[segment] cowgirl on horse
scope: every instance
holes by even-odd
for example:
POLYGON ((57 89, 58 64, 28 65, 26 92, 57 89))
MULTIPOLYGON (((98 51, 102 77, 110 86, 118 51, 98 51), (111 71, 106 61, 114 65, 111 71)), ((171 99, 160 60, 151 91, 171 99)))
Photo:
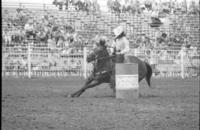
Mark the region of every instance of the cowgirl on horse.
MULTIPOLYGON (((94 66, 93 71, 87 79, 83 87, 79 90, 71 95, 68 95, 68 97, 79 97, 86 89, 91 88, 92 88, 103 83, 109 83, 112 89, 115 96, 115 63, 124 63, 126 54, 129 52, 129 43, 126 37, 122 27, 116 27, 118 28, 114 29, 115 39, 111 47, 115 49, 110 50, 114 53, 114 59, 113 61, 113 56, 109 56, 106 45, 106 39, 105 37, 101 37, 97 40, 96 45, 96 46, 93 50, 87 57, 87 62, 94 62, 94 66)), ((136 57, 132 56, 129 56, 129 59, 128 59, 130 63, 138 63, 139 81, 140 81, 145 78, 149 86, 150 86, 150 81, 152 73, 152 71, 151 66, 147 63, 142 61, 136 57)))
POLYGON ((111 59, 107 50, 106 43, 106 37, 103 36, 99 38, 95 44, 96 44, 96 46, 92 52, 87 56, 87 62, 93 62, 94 67, 92 72, 88 78, 87 79, 84 86, 79 90, 71 95, 68 95, 68 97, 79 97, 86 89, 94 87, 103 83, 110 83, 112 89, 113 88, 114 90, 114 78, 112 75, 113 70, 111 59))
POLYGON ((113 32, 115 36, 114 40, 111 46, 112 48, 111 47, 111 52, 116 54, 116 61, 114 62, 119 63, 124 63, 125 61, 126 54, 128 54, 130 49, 129 44, 129 42, 127 38, 126 37, 125 31, 124 30, 122 26, 119 26, 113 30, 113 32))

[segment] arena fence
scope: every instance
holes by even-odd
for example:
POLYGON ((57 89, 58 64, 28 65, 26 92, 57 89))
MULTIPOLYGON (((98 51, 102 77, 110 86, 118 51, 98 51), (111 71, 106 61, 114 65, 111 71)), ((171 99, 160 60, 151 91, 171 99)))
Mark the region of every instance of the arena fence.
POLYGON ((53 76, 57 77, 64 76, 81 76, 86 75, 85 67, 86 68, 84 63, 87 63, 84 61, 86 54, 84 56, 84 48, 71 48, 66 50, 66 49, 61 48, 41 47, 37 47, 33 45, 35 44, 29 44, 29 45, 10 47, 3 47, 3 57, 2 62, 3 60, 2 70, 3 76, 30 77, 28 78, 35 77, 44 77, 53 76))
MULTIPOLYGON (((94 66, 90 63, 87 63, 86 58, 88 53, 90 49, 86 47, 72 48, 52 48, 47 46, 45 47, 38 47, 33 44, 26 44, 28 45, 8 46, 3 46, 2 67, 2 76, 5 77, 9 76, 20 77, 63 77, 72 76, 87 77, 91 72, 94 66)), ((199 52, 194 50, 155 50, 147 49, 149 50, 139 49, 132 49, 130 54, 138 57, 141 59, 150 63, 153 69, 153 76, 156 77, 183 77, 181 78, 196 76, 200 74, 199 70, 200 58, 199 52)))
POLYGON ((190 49, 174 50, 146 50, 137 49, 133 50, 135 56, 136 56, 143 60, 149 62, 153 69, 153 75, 156 77, 180 77, 185 78, 190 77, 197 76, 200 74, 199 67, 200 61, 200 57, 198 51, 194 49, 195 50, 190 49))

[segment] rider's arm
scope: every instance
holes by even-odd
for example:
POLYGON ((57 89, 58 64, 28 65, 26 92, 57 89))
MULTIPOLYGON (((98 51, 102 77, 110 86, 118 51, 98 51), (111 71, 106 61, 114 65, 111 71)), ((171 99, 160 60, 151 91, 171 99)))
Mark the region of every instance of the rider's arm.
POLYGON ((129 44, 129 40, 128 42, 127 38, 123 38, 123 40, 125 47, 125 48, 119 53, 124 54, 128 53, 130 49, 129 44))
POLYGON ((112 44, 111 45, 110 51, 112 55, 113 54, 115 50, 116 42, 114 40, 112 44))

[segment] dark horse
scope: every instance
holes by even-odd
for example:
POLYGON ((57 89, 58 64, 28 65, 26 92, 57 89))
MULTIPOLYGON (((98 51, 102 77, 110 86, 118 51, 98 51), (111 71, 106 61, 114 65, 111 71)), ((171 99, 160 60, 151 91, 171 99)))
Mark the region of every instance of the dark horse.
MULTIPOLYGON (((109 83, 111 88, 112 88, 114 93, 115 93, 115 72, 114 67, 115 69, 115 63, 113 59, 115 59, 115 56, 109 56, 109 54, 105 46, 104 46, 97 49, 94 49, 92 53, 88 55, 87 60, 89 62, 90 62, 94 61, 94 68, 92 73, 87 79, 83 87, 79 90, 71 95, 68 95, 68 97, 79 97, 86 89, 94 87, 103 83, 109 83)), ((141 60, 134 56, 129 56, 128 59, 129 63, 138 63, 139 82, 143 79, 145 78, 147 82, 149 87, 151 87, 150 81, 152 74, 152 69, 150 65, 148 63, 141 60)))

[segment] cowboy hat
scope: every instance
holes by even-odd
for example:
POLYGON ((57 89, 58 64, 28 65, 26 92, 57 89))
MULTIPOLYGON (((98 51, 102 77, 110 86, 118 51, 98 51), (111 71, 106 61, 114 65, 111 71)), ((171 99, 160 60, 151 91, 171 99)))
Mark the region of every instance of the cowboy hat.
POLYGON ((113 31, 113 32, 115 36, 115 39, 117 37, 124 32, 124 30, 122 26, 120 26, 116 27, 113 31))

